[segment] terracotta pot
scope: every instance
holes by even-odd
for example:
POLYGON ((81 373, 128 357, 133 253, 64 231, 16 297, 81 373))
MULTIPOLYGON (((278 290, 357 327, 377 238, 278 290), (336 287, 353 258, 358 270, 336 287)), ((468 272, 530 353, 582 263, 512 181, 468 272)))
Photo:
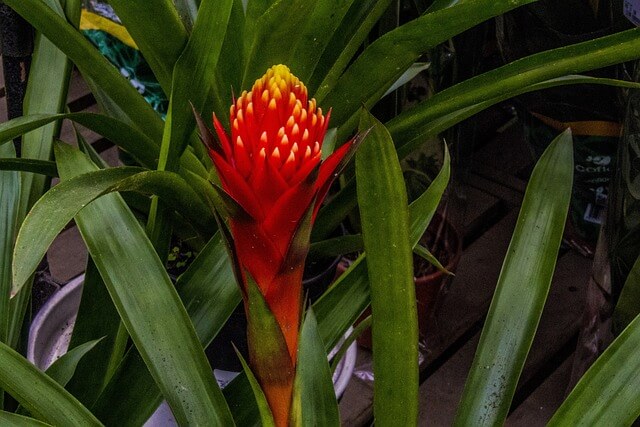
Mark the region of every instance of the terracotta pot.
MULTIPOLYGON (((414 255, 414 272, 418 275, 414 277, 418 317, 419 341, 426 342, 427 334, 432 335, 432 330, 435 326, 434 313, 439 297, 448 281, 453 277, 429 266, 430 273, 424 274, 420 272, 428 262, 414 255)), ((425 240, 432 239, 435 235, 445 236, 438 241, 444 242, 434 254, 442 262, 448 271, 454 272, 459 262, 462 252, 462 240, 460 234, 452 224, 441 216, 436 215, 421 240, 425 247, 430 247, 425 240), (447 254, 443 261, 439 253, 447 254)), ((372 342, 371 331, 369 327, 358 337, 358 343, 365 348, 372 349, 372 342)), ((352 261, 344 256, 338 265, 336 277, 342 274, 349 266, 352 261)), ((355 324, 363 320, 371 314, 371 310, 369 306, 355 324)))

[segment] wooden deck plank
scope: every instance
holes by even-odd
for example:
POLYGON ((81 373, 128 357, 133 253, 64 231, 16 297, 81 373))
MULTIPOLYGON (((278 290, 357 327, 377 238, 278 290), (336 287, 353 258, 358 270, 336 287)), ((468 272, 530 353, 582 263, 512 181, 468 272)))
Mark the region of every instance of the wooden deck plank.
POLYGON ((466 377, 473 361, 473 357, 481 334, 477 333, 458 351, 433 375, 426 380, 420 387, 419 414, 419 426, 448 426, 452 424, 463 389, 466 377))

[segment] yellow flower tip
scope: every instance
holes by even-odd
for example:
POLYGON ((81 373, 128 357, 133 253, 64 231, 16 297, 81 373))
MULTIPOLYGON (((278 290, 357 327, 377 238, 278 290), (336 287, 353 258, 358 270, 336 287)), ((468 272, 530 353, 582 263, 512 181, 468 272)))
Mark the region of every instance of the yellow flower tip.
POLYGON ((279 99, 284 95, 288 97, 292 92, 298 98, 306 98, 307 94, 307 90, 303 83, 297 77, 291 73, 290 69, 285 65, 279 64, 273 66, 259 79, 255 83, 252 90, 262 94, 264 100, 264 92, 268 93, 270 98, 275 98, 279 99))

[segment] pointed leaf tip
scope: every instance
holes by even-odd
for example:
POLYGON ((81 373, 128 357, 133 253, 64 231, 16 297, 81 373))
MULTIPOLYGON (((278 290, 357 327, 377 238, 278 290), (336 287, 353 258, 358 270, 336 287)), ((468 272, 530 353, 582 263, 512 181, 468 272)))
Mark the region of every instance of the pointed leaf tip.
POLYGON ((200 113, 196 109, 193 103, 189 102, 191 106, 196 122, 198 129, 198 134, 201 140, 205 145, 208 148, 215 151, 223 156, 224 152, 222 146, 213 133, 205 123, 200 113))

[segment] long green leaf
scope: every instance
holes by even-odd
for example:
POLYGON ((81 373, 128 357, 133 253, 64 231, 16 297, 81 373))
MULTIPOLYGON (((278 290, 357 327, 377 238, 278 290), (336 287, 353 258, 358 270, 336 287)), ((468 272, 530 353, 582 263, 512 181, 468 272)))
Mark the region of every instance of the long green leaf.
POLYGON ((53 188, 38 201, 23 224, 17 240, 13 268, 14 294, 32 273, 55 237, 73 217, 92 201, 108 193, 118 191, 133 191, 159 195, 170 206, 181 211, 195 225, 204 231, 211 230, 215 220, 204 201, 188 186, 180 176, 172 172, 150 171, 134 167, 121 167, 92 171, 62 182, 53 188))
POLYGON ((308 309, 301 329, 294 392, 294 400, 292 410, 292 414, 297 417, 297 425, 306 426, 340 426, 340 420, 337 402, 330 369, 324 345, 317 330, 318 326, 313 310, 308 309))
MULTIPOLYGON (((218 1, 204 0, 200 6, 197 18, 186 46, 173 68, 171 92, 168 111, 164 128, 158 166, 159 170, 175 171, 178 167, 180 158, 195 128, 195 119, 190 105, 194 105, 200 110, 206 100, 212 82, 209 75, 214 72, 223 41, 232 6, 232 0, 218 1)), ((157 198, 153 198, 147 224, 148 235, 162 259, 166 256, 171 236, 171 212, 157 198)))
POLYGON ((50 426, 50 424, 47 424, 33 418, 28 417, 4 411, 0 411, 0 422, 3 426, 10 427, 37 427, 50 426))
POLYGON ((242 0, 234 0, 229 20, 228 29, 225 34, 225 38, 215 72, 211 76, 212 80, 211 85, 213 89, 211 92, 211 98, 202 111, 214 111, 222 123, 229 123, 229 107, 233 98, 233 90, 239 90, 242 86, 242 75, 238 70, 244 70, 244 50, 237 47, 242 46, 245 39, 244 26, 245 28, 245 15, 242 3, 242 0))
POLYGON ((634 425, 640 415, 640 390, 637 386, 640 376, 640 358, 636 355, 640 344, 640 317, 636 317, 605 351, 584 375, 551 419, 548 426, 588 426, 605 425, 628 426, 634 425))
POLYGON ((367 266, 371 296, 375 386, 374 384, 374 412, 377 422, 383 425, 417 425, 418 401, 418 347, 417 316, 413 272, 412 252, 409 234, 409 216, 405 186, 399 162, 390 136, 382 124, 378 122, 369 113, 363 112, 360 125, 360 131, 372 128, 370 136, 366 138, 356 155, 356 174, 363 239, 368 261, 367 266))
POLYGON ((570 129, 554 140, 538 162, 529 181, 514 233, 509 247, 481 336, 477 351, 465 386, 461 402, 456 416, 455 425, 491 425, 502 424, 506 418, 527 355, 534 337, 551 282, 568 210, 572 186, 573 154, 570 129))
POLYGON ((313 72, 325 49, 336 32, 342 20, 355 0, 339 1, 341 2, 327 1, 317 1, 314 8, 305 26, 297 32, 300 34, 288 63, 301 81, 306 82, 310 79, 313 72))
MULTIPOLYGON (((408 140, 402 140, 398 147, 399 158, 404 158, 422 145, 425 140, 442 132, 481 111, 489 107, 505 100, 524 93, 566 85, 591 84, 606 85, 624 88, 640 88, 640 83, 578 75, 568 75, 521 87, 509 92, 498 92, 497 96, 481 102, 467 106, 429 121, 429 123, 415 130, 422 136, 408 140)), ((422 115, 421 106, 398 115, 398 120, 394 119, 388 123, 390 131, 395 138, 402 138, 396 131, 401 131, 405 126, 401 123, 407 120, 411 121, 415 115, 422 115)))
MULTIPOLYGON (((431 119, 424 123, 415 121, 415 115, 421 115, 420 106, 402 113, 394 119, 387 123, 388 128, 398 146, 398 156, 403 158, 422 146, 426 140, 448 129, 458 123, 489 107, 514 96, 533 91, 565 85, 586 84, 597 84, 608 85, 625 88, 639 88, 640 84, 621 80, 597 78, 578 75, 568 75, 529 85, 519 88, 511 92, 499 92, 494 98, 465 107, 448 114, 431 119), (402 133, 406 130, 404 122, 412 122, 417 126, 412 130, 421 136, 414 138, 402 133)), ((316 241, 325 237, 334 230, 355 207, 355 182, 349 182, 329 203, 320 210, 313 233, 312 240, 316 241)))
POLYGON ((34 415, 43 420, 54 425, 71 425, 98 426, 102 425, 95 417, 58 383, 37 369, 34 365, 19 354, 3 343, 0 343, 0 386, 9 393, 34 415))
POLYGON ((249 382, 252 391, 260 414, 260 422, 263 427, 275 427, 275 423, 272 414, 265 396, 258 382, 247 363, 244 359, 239 351, 236 351, 239 359, 242 365, 245 376, 249 382))
MULTIPOLYGON (((15 342, 15 338, 18 334, 15 328, 10 328, 10 303, 9 298, 11 287, 12 256, 15 239, 18 228, 19 202, 21 185, 19 173, 12 171, 0 171, 0 342, 15 342)), ((15 149, 11 143, 0 147, 0 157, 15 158, 15 149)))
MULTIPOLYGON (((187 270, 178 280, 176 287, 193 323, 202 345, 207 347, 240 301, 240 293, 232 272, 226 249, 219 235, 217 233, 200 253, 187 270)), ((131 349, 111 381, 92 409, 107 424, 116 424, 130 426, 140 425, 146 420, 161 401, 161 395, 135 349, 131 349), (117 405, 112 404, 114 399, 119 399, 117 405)))
POLYGON ((84 356, 89 352, 99 343, 100 339, 84 343, 70 350, 58 359, 47 369, 46 374, 63 386, 67 384, 74 374, 77 366, 84 356))
MULTIPOLYGON (((138 163, 149 168, 157 168, 160 142, 151 139, 143 133, 122 120, 104 115, 91 113, 69 113, 67 114, 37 114, 15 118, 4 123, 0 124, 0 144, 5 143, 16 137, 57 120, 69 119, 102 135, 121 148, 131 154, 138 163)), ((181 158, 181 168, 201 176, 205 177, 209 174, 191 151, 186 150, 181 158)))
MULTIPOLYGON (((271 66, 280 63, 287 64, 293 53, 293 47, 300 38, 299 28, 304 26, 309 19, 310 13, 318 0, 279 0, 272 3, 270 7, 256 20, 254 30, 246 33, 246 37, 253 37, 247 40, 250 45, 246 59, 247 63, 244 71, 242 87, 247 88, 271 66)), ((292 68, 294 74, 298 71, 292 68)))
POLYGON ((0 170, 7 171, 18 171, 29 172, 35 174, 40 174, 51 177, 58 177, 57 168, 55 162, 46 160, 40 160, 20 158, 21 159, 9 158, 0 158, 0 170))
MULTIPOLYGON (((202 348, 185 309, 163 266, 140 225, 119 195, 108 195, 83 209, 76 216, 76 222, 91 255, 108 289, 114 303, 133 341, 171 408, 178 422, 182 424, 211 424, 232 425, 231 414, 212 375, 202 348)), ((56 156, 62 179, 96 169, 85 156, 67 145, 60 144, 56 147, 56 156)))
POLYGON ((427 189, 415 200, 410 204, 410 234, 412 247, 415 247, 430 223, 434 215, 449 182, 451 170, 450 167, 450 157, 447 145, 443 143, 444 153, 442 168, 427 189))
POLYGON ((485 20, 508 11, 518 6, 529 3, 535 0, 479 0, 479 1, 464 3, 424 15, 387 33, 368 46, 340 78, 330 92, 324 92, 324 87, 317 93, 318 101, 323 105, 332 107, 334 112, 332 116, 334 123, 341 125, 354 116, 362 104, 370 108, 386 91, 420 56, 440 43, 485 20))
MULTIPOLYGON (((369 303, 369 285, 367 279, 366 257, 360 256, 351 266, 313 306, 319 320, 319 329, 328 351, 334 346, 348 327, 352 325, 369 303)), ((410 228, 410 241, 415 245, 424 233, 436 209, 448 182, 450 174, 450 158, 446 150, 442 169, 426 191, 408 207, 411 221, 410 228)))
POLYGON ((322 96, 332 89, 339 78, 367 37, 376 23, 392 3, 391 0, 359 0, 352 3, 322 54, 311 77, 307 83, 310 93, 314 93, 318 96, 322 96))
POLYGON ((203 0, 199 10, 192 34, 184 50, 178 59, 173 70, 172 81, 172 88, 168 113, 164 129, 159 168, 163 170, 173 170, 172 165, 176 165, 195 127, 195 120, 190 104, 201 110, 209 92, 211 82, 209 75, 214 72, 222 46, 233 2, 232 0, 217 1, 213 0, 203 0))
POLYGON ((444 90, 405 113, 391 120, 387 125, 395 140, 405 143, 424 139, 427 129, 432 121, 454 112, 486 101, 495 100, 503 96, 510 97, 523 93, 536 84, 566 75, 577 73, 635 59, 640 56, 640 29, 634 29, 593 40, 532 55, 470 79, 444 90))
POLYGON ((34 27, 44 35, 72 60, 84 75, 88 76, 108 92, 111 98, 127 115, 135 126, 152 139, 157 141, 161 140, 163 122, 160 117, 145 100, 119 72, 116 68, 112 66, 88 40, 70 24, 40 0, 8 0, 4 2, 13 9, 34 27))
POLYGON ((122 357, 121 343, 117 340, 122 337, 119 333, 122 328, 120 318, 112 302, 107 289, 94 263, 89 256, 84 277, 82 296, 69 346, 71 351, 87 342, 102 338, 89 358, 81 359, 76 369, 77 373, 65 387, 85 405, 90 408, 93 404, 104 387, 113 370, 113 366, 118 364, 122 357))
MULTIPOLYGON (((24 100, 24 114, 28 116, 32 114, 63 113, 66 106, 67 92, 72 66, 66 55, 62 52, 42 34, 37 33, 34 42, 35 46, 29 73, 29 79, 24 100)), ((48 161, 52 156, 52 147, 54 136, 59 133, 59 123, 53 123, 23 135, 22 153, 21 157, 48 161)), ((26 173, 22 175, 23 194, 21 198, 21 214, 25 215, 28 210, 42 194, 45 190, 47 180, 45 176, 36 176, 31 173, 26 173)), ((68 1, 65 6, 70 15, 71 21, 74 25, 78 24, 80 13, 80 1, 68 1)))
POLYGON ((187 42, 188 34, 171 0, 153 1, 153 7, 150 7, 148 2, 139 0, 110 0, 109 3, 123 23, 166 93, 171 93, 173 67, 187 42))
POLYGON ((615 308, 613 318, 615 331, 621 331, 631 323, 640 312, 639 306, 640 298, 640 257, 638 257, 629 272, 615 308))

